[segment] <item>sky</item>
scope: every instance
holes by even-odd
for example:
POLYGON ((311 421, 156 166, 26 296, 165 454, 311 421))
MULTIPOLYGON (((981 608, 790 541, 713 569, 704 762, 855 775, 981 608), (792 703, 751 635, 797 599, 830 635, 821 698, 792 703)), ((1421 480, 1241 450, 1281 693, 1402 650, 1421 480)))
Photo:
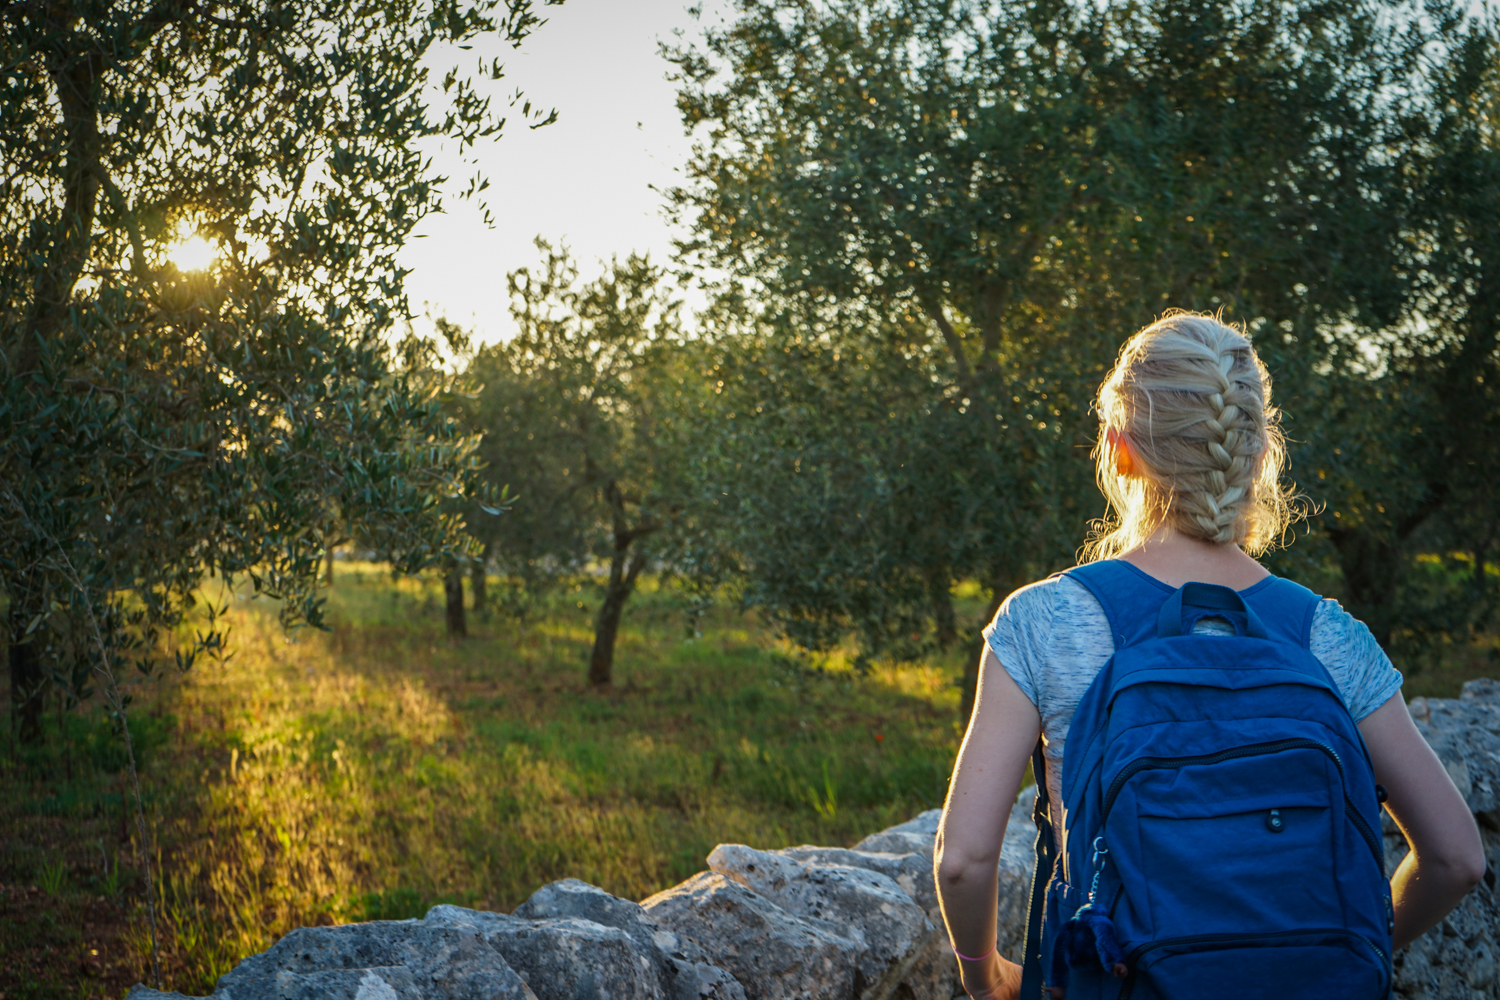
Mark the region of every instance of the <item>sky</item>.
MULTIPOLYGON (((465 69, 477 55, 502 57, 507 72, 498 89, 507 96, 519 87, 534 106, 557 109, 557 122, 532 131, 512 113, 502 136, 477 150, 477 166, 489 179, 494 225, 488 229, 470 203, 450 198, 447 213, 426 220, 401 255, 413 310, 448 317, 488 343, 506 337, 514 328, 509 316, 505 279, 507 272, 540 260, 532 241, 538 235, 569 245, 587 278, 599 272, 598 260, 637 251, 667 263, 673 232, 662 214, 663 198, 657 191, 678 183, 691 146, 675 106, 675 89, 665 77, 670 67, 658 54, 658 41, 672 41, 674 28, 696 36, 703 25, 718 23, 723 3, 707 2, 698 22, 686 12, 687 0, 568 0, 564 6, 540 8, 548 21, 516 50, 498 44, 466 56, 465 69)), ((473 174, 452 148, 433 148, 435 168, 458 179, 473 174)))

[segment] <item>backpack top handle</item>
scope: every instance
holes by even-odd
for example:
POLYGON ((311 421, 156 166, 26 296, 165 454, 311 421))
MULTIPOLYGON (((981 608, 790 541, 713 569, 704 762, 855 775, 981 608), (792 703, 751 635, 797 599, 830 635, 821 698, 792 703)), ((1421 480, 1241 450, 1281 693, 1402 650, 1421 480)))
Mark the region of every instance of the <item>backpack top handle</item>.
MULTIPOLYGON (((1225 586, 1194 582, 1190 582, 1175 591, 1163 604, 1158 615, 1157 634, 1162 638, 1185 635, 1184 612, 1188 608, 1208 612, 1229 622, 1239 635, 1268 640, 1269 635, 1260 620, 1235 590, 1225 586)), ((1193 622, 1210 615, 1198 614, 1193 616, 1193 622)))

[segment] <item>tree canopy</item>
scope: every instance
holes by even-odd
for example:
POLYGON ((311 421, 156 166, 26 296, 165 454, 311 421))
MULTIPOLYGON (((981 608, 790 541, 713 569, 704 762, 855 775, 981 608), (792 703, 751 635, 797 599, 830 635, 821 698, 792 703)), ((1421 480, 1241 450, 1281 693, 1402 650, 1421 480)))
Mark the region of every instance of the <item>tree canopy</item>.
MULTIPOLYGON (((499 134, 506 121, 487 88, 502 75, 498 61, 433 78, 431 68, 487 35, 518 43, 540 22, 531 0, 338 0, 313 7, 270 0, 218 3, 75 0, 8 4, 0 12, 0 162, 0 367, 0 581, 8 606, 13 703, 23 707, 22 738, 37 736, 38 693, 50 677, 83 694, 91 671, 128 658, 149 670, 159 659, 158 638, 179 619, 204 571, 249 576, 258 593, 280 599, 286 625, 321 621, 315 581, 321 555, 336 535, 354 527, 402 570, 417 570, 470 545, 447 497, 474 489, 473 443, 442 406, 449 385, 418 338, 401 335, 409 313, 397 252, 421 220, 455 197, 484 203, 482 178, 461 190, 435 174, 416 141, 441 138, 465 148, 499 134), (212 248, 213 262, 191 271, 173 262, 176 247, 191 237, 212 248)), ((178 662, 220 641, 211 628, 178 662)), ((547 121, 527 104, 516 111, 531 125, 547 121)))
MULTIPOLYGON (((938 479, 906 496, 908 522, 881 536, 880 557, 919 577, 937 560, 924 538, 977 538, 985 557, 953 561, 953 573, 973 572, 1001 598, 1016 583, 1067 565, 1100 508, 1091 484, 1092 394, 1122 340, 1168 306, 1216 310, 1247 326, 1274 376, 1293 442, 1293 473, 1309 498, 1313 532, 1277 564, 1332 580, 1387 644, 1465 633, 1488 598, 1453 603, 1452 576, 1417 569, 1412 558, 1436 545, 1483 585, 1492 517, 1486 372, 1497 357, 1485 242, 1494 232, 1496 22, 1455 5, 1426 5, 1421 12, 1375 0, 1082 4, 1056 0, 1003 4, 878 0, 743 0, 727 24, 667 53, 676 67, 684 120, 700 137, 684 184, 669 195, 678 219, 692 227, 683 258, 723 269, 765 316, 840 314, 836 322, 806 321, 778 348, 752 336, 742 357, 752 368, 805 347, 804 405, 828 407, 921 382, 922 411, 954 421, 933 443, 963 444, 963 453, 931 467, 938 479), (1003 512, 975 531, 970 516, 989 505, 1003 512), (879 374, 885 391, 853 388, 879 374), (1454 611, 1438 624, 1428 613, 1440 604, 1454 611)), ((769 547, 739 549, 753 601, 774 609, 804 601, 836 620, 851 606, 875 606, 904 576, 886 569, 817 592, 782 569, 808 543, 853 564, 875 533, 852 523, 905 465, 884 453, 905 419, 889 409, 883 418, 828 423, 785 454, 789 464, 835 454, 845 471, 842 505, 815 491, 780 498, 815 517, 821 531, 756 534, 769 547)), ((785 407, 748 411, 736 399, 734 436, 788 442, 785 407)))
POLYGON ((481 533, 498 565, 536 588, 557 575, 578 573, 594 558, 608 568, 604 594, 597 613, 589 673, 591 684, 611 684, 615 639, 622 611, 662 532, 672 526, 682 502, 675 371, 685 362, 679 303, 670 295, 663 270, 639 255, 611 263, 597 279, 582 282, 570 254, 538 240, 542 266, 515 271, 507 278, 518 332, 511 340, 479 350, 468 371, 483 387, 468 408, 467 423, 485 436, 480 451, 492 482, 512 488, 519 498, 512 514, 483 526, 481 533))

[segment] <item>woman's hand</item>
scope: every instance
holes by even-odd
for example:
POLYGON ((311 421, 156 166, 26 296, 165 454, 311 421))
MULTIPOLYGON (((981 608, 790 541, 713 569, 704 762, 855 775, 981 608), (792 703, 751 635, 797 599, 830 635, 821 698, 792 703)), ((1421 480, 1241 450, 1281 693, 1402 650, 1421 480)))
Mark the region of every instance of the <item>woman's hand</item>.
POLYGON ((980 962, 973 962, 963 959, 959 960, 963 988, 973 1000, 1018 1000, 1022 975, 1020 966, 1003 958, 997 952, 993 952, 980 962))

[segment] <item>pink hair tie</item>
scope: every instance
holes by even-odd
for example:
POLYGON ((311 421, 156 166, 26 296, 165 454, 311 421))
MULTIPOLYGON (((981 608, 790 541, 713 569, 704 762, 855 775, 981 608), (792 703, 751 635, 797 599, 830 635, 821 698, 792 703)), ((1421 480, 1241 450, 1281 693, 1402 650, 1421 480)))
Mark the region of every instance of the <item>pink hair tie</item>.
POLYGON ((981 956, 977 957, 971 957, 963 954, 955 947, 953 947, 954 954, 960 959, 971 962, 979 962, 985 960, 997 950, 998 946, 998 940, 996 944, 992 948, 981 956))

